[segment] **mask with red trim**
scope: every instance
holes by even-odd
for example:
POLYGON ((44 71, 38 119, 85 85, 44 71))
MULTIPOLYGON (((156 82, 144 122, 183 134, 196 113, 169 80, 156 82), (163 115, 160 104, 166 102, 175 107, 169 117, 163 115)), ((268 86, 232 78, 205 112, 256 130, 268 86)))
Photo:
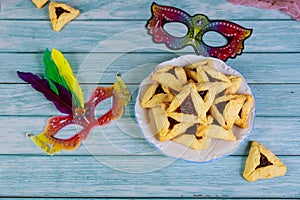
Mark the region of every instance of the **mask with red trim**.
POLYGON ((199 55, 215 57, 225 61, 229 58, 233 58, 241 54, 244 47, 244 40, 251 36, 252 29, 247 29, 233 22, 222 20, 209 20, 207 16, 200 14, 192 16, 180 9, 168 6, 161 6, 154 3, 151 5, 152 17, 148 21, 146 27, 148 29, 148 33, 153 36, 153 41, 157 43, 164 43, 169 48, 173 50, 179 50, 189 45, 193 47, 197 55, 199 55), (227 44, 217 47, 207 45, 203 40, 203 35, 211 30, 224 36, 227 40, 227 44), (164 29, 165 24, 176 22, 184 24, 189 29, 186 35, 182 37, 177 37, 173 36, 164 29))
POLYGON ((84 103, 83 92, 74 76, 69 64, 62 54, 62 53, 55 49, 52 49, 51 55, 47 48, 44 54, 45 75, 45 79, 31 73, 17 72, 18 76, 27 83, 30 83, 33 88, 40 92, 50 101, 54 104, 58 111, 65 114, 64 116, 57 116, 49 118, 46 126, 43 132, 37 135, 28 134, 28 136, 41 150, 50 155, 58 153, 62 150, 76 150, 80 145, 80 143, 88 138, 93 127, 107 125, 110 121, 115 120, 121 117, 125 107, 130 100, 130 93, 125 84, 119 76, 116 77, 116 81, 111 87, 96 87, 93 92, 88 102, 84 103), (112 106, 110 110, 100 117, 95 117, 95 109, 97 105, 107 98, 112 98, 112 106), (65 127, 72 124, 83 128, 80 131, 71 137, 67 138, 59 138, 55 136, 65 127))

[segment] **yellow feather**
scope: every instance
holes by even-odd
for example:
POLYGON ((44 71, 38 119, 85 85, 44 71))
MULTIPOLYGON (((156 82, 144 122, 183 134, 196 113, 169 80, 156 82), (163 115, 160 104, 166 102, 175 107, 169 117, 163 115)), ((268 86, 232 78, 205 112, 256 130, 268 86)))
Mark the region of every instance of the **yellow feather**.
POLYGON ((117 79, 113 86, 114 88, 114 90, 119 96, 122 104, 125 106, 127 105, 131 98, 130 92, 129 90, 122 79, 121 79, 120 75, 117 74, 117 79))
POLYGON ((77 79, 74 76, 72 70, 68 61, 66 60, 61 52, 53 48, 51 52, 51 54, 52 58, 58 69, 60 76, 62 76, 65 80, 69 88, 76 96, 79 102, 79 106, 83 108, 84 106, 84 99, 82 90, 78 83, 77 79))

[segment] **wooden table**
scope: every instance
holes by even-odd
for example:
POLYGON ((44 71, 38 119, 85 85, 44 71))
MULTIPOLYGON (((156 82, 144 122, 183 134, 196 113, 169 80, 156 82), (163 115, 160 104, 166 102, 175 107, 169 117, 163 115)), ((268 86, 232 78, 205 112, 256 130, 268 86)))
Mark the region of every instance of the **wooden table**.
MULTIPOLYGON (((206 164, 198 164, 169 158, 163 155, 147 142, 135 122, 134 113, 134 106, 138 85, 152 70, 159 63, 181 55, 193 54, 192 48, 186 48, 180 51, 170 51, 163 45, 153 43, 144 26, 151 15, 150 10, 151 1, 124 0, 110 1, 83 0, 79 1, 61 1, 81 10, 80 16, 69 24, 60 32, 54 32, 50 25, 47 6, 40 10, 36 9, 31 1, 15 0, 13 1, 1 1, 0 22, 0 54, 1 68, 0 89, 0 131, 0 198, 43 197, 63 198, 76 197, 87 198, 91 197, 138 198, 212 198, 220 199, 227 198, 300 198, 300 158, 299 149, 300 139, 299 135, 300 123, 300 65, 300 22, 293 20, 287 15, 280 12, 233 5, 225 1, 214 0, 210 1, 157 1, 158 4, 169 5, 181 8, 190 14, 203 13, 211 19, 223 19, 230 20, 248 28, 253 28, 253 34, 245 43, 244 53, 235 59, 229 59, 227 63, 242 73, 249 83, 256 97, 257 105, 255 126, 249 139, 237 152, 226 158, 206 164), (59 114, 51 103, 16 76, 17 70, 43 74, 42 54, 46 48, 56 48, 62 51, 69 61, 83 88, 87 99, 97 84, 110 85, 115 81, 115 72, 121 73, 131 92, 133 97, 122 118, 103 128, 94 128, 92 135, 77 151, 63 153, 51 157, 41 152, 24 134, 28 132, 37 134, 43 130, 48 117, 59 114), (287 166, 288 170, 286 176, 250 183, 244 180, 242 174, 251 139, 260 142, 273 151, 287 166)), ((106 100, 97 110, 98 116, 106 110, 110 102, 106 100)), ((75 127, 66 127, 65 133, 76 132, 75 127)))

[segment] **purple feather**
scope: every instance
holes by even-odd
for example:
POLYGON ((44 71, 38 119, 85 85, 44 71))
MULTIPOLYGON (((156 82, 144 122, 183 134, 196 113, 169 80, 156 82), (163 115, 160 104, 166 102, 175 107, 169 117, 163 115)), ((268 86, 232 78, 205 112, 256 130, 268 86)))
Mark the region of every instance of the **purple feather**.
POLYGON ((58 90, 58 95, 52 90, 51 89, 48 80, 44 79, 42 79, 38 76, 29 72, 26 73, 17 71, 18 77, 25 81, 25 82, 30 83, 33 88, 38 91, 42 93, 48 100, 52 102, 59 111, 66 114, 72 114, 72 96, 70 92, 65 88, 59 84, 55 84, 58 90))

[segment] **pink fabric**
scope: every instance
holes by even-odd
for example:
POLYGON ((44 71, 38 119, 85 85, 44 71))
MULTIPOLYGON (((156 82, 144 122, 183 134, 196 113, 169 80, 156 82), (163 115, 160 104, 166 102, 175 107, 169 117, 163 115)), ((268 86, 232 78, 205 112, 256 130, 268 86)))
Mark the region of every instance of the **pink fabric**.
POLYGON ((268 9, 279 10, 286 13, 290 15, 295 19, 299 21, 300 21, 300 0, 227 0, 230 2, 236 5, 241 5, 258 7, 259 8, 268 9))

